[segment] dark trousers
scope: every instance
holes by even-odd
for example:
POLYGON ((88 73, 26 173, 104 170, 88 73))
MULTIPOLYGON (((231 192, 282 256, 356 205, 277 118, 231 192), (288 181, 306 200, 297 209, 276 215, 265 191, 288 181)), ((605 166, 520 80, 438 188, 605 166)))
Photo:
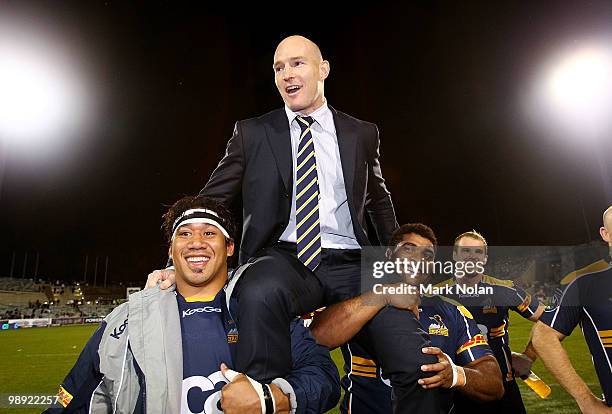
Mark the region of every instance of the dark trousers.
MULTIPOLYGON (((235 365, 236 369, 260 381, 267 382, 287 375, 291 368, 291 349, 289 329, 290 322, 296 317, 337 302, 354 297, 360 293, 361 258, 359 250, 323 249, 321 263, 313 273, 296 258, 294 244, 280 243, 263 251, 250 261, 249 267, 243 273, 236 287, 235 293, 238 303, 237 321, 239 333, 235 365)), ((436 358, 422 353, 420 348, 430 345, 429 339, 412 313, 388 307, 379 312, 357 335, 356 340, 376 359, 393 386, 396 413, 439 413, 438 390, 423 390, 416 380, 427 375, 420 370, 421 365, 438 362, 436 358)))

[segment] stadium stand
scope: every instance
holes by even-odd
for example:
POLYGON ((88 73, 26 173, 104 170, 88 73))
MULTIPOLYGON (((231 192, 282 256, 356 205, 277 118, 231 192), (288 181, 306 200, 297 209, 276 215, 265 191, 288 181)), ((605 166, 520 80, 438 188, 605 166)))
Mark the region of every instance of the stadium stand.
POLYGON ((21 279, 2 277, 4 278, 0 278, 0 291, 15 291, 24 292, 33 291, 35 292, 40 291, 40 285, 36 283, 33 279, 21 279))
POLYGON ((3 277, 0 281, 0 319, 62 318, 85 317, 103 317, 110 313, 114 307, 126 300, 126 288, 122 286, 96 287, 84 285, 57 280, 51 283, 41 280, 9 278, 3 277))

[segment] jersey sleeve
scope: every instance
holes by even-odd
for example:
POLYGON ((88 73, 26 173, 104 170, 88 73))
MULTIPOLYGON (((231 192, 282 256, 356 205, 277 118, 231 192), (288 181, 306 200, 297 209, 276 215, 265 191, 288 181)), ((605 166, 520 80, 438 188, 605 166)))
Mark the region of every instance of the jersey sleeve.
POLYGON ((455 313, 454 324, 455 337, 457 339, 455 343, 455 360, 458 365, 464 366, 474 361, 492 353, 485 337, 481 332, 471 314, 464 306, 458 306, 455 313))
POLYGON ((100 371, 100 361, 98 351, 101 340, 106 326, 106 322, 102 322, 98 328, 90 338, 86 344, 73 367, 59 387, 57 402, 50 407, 44 412, 45 414, 66 413, 89 413, 91 397, 98 387, 103 377, 100 371))
POLYGON ((510 307, 512 309, 518 313, 523 317, 527 319, 534 315, 539 307, 540 303, 538 299, 527 292, 523 289, 515 285, 508 288, 507 293, 509 297, 510 307))
POLYGON ((557 306, 551 309, 546 309, 539 320, 565 336, 569 336, 580 321, 582 313, 582 309, 579 305, 579 288, 578 281, 576 280, 567 286, 557 301, 557 306))
MULTIPOLYGON (((299 319, 292 323, 291 329, 292 368, 290 373, 282 380, 288 382, 292 388, 295 395, 297 405, 295 413, 316 413, 325 412, 333 408, 340 398, 340 382, 337 369, 329 354, 328 348, 318 345, 307 329, 299 319)), ((283 387, 276 380, 272 382, 284 388, 283 387)))

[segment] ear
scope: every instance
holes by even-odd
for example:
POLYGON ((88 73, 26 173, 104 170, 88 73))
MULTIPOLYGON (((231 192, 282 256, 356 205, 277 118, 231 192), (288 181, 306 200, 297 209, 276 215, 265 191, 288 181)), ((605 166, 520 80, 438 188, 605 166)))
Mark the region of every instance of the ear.
POLYGON ((483 266, 487 264, 488 259, 488 255, 485 255, 483 262, 483 266))
POLYGON ((385 252, 385 258, 389 260, 392 258, 392 250, 389 248, 387 248, 385 252))
POLYGON ((168 248, 168 257, 171 258, 172 258, 172 248, 171 244, 168 248))
POLYGON ((605 242, 609 243, 611 242, 611 237, 610 233, 604 226, 600 227, 600 235, 605 242))
POLYGON ((328 61, 327 60, 323 60, 320 64, 320 80, 323 81, 329 76, 330 70, 330 65, 328 61))
POLYGON ((452 256, 454 261, 458 261, 458 255, 457 250, 454 246, 452 256))
POLYGON ((227 242, 227 255, 228 257, 233 256, 235 248, 235 244, 233 240, 231 239, 230 238, 227 242))

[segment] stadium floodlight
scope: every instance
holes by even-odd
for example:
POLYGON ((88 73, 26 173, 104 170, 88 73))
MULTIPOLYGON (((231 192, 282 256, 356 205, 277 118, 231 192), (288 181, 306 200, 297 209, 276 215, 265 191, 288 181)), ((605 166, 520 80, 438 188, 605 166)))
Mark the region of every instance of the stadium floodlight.
POLYGON ((89 98, 83 80, 83 76, 77 70, 74 59, 64 46, 43 33, 34 33, 28 25, 19 26, 12 22, 0 21, 0 148, 13 154, 25 155, 36 158, 65 150, 65 144, 77 135, 88 115, 89 98))
POLYGON ((607 199, 612 199, 612 187, 609 168, 602 152, 604 142, 612 133, 612 41, 601 39, 597 42, 583 43, 579 46, 563 52, 549 62, 535 79, 524 107, 527 117, 533 119, 546 135, 556 140, 565 140, 573 147, 579 142, 588 153, 594 154, 602 182, 603 191, 607 199))
POLYGON ((612 108, 612 53, 604 48, 590 47, 575 52, 563 58, 550 74, 547 84, 547 89, 550 104, 558 113, 560 118, 573 123, 578 127, 596 131, 608 125, 612 108))
POLYGON ((528 108, 530 118, 536 115, 540 124, 548 131, 552 131, 554 136, 567 136, 580 139, 599 139, 612 128, 612 123, 612 47, 593 44, 562 53, 549 64, 536 80, 534 92, 531 96, 528 108))

